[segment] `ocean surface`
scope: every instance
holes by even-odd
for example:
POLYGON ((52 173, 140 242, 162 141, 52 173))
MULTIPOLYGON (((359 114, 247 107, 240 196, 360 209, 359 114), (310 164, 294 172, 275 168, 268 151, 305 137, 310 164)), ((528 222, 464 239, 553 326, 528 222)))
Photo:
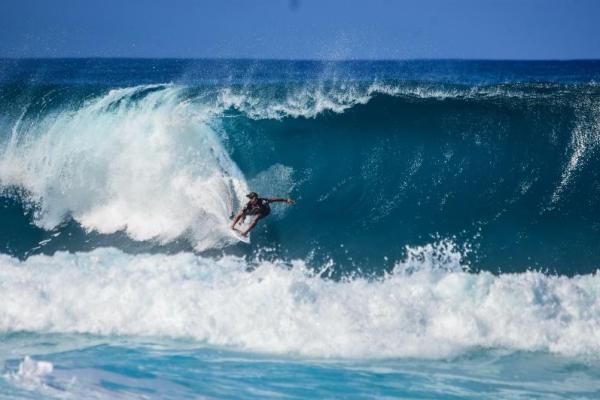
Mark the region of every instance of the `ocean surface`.
POLYGON ((351 398, 471 399, 600 399, 600 61, 357 61, 339 62, 224 60, 68 59, 30 60, 0 59, 0 399, 351 398), (296 199, 296 205, 272 204, 272 214, 251 233, 250 244, 237 241, 227 226, 249 192, 296 199))

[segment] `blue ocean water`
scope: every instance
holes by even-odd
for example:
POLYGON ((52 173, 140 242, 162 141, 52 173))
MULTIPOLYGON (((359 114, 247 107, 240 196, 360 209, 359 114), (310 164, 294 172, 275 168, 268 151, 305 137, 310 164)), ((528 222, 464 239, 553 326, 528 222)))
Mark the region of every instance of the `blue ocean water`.
POLYGON ((0 318, 0 398, 382 398, 597 398, 600 394, 600 278, 596 275, 600 261, 600 168, 600 61, 374 61, 328 62, 306 61, 82 59, 0 60, 0 318), (295 206, 273 204, 273 213, 252 232, 250 244, 239 242, 227 227, 248 191, 295 198, 295 206))

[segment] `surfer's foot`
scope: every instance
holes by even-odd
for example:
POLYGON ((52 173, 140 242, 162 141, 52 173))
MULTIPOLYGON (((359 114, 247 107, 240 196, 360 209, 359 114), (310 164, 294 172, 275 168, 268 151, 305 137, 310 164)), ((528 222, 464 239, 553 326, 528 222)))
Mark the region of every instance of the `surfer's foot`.
POLYGON ((234 231, 239 233, 241 235, 245 237, 247 236, 248 232, 244 232, 239 229, 238 229, 234 227, 232 227, 232 231, 233 229, 234 231))

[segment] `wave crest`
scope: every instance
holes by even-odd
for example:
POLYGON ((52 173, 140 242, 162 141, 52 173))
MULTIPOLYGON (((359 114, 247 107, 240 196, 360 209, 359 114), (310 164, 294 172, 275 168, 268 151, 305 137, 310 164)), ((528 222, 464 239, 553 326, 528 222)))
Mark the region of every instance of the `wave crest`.
MULTIPOLYGON (((301 85, 289 85, 283 88, 245 86, 237 87, 229 87, 216 90, 211 106, 213 114, 220 114, 227 109, 235 109, 251 119, 269 119, 280 120, 284 118, 315 118, 324 113, 330 112, 340 114, 356 106, 367 104, 375 97, 380 95, 413 99, 435 99, 439 100, 454 99, 501 98, 521 98, 529 95, 520 87, 488 86, 469 86, 420 83, 392 83, 375 81, 371 83, 351 82, 334 82, 305 83, 301 85)), ((204 94, 201 101, 207 101, 204 94)))

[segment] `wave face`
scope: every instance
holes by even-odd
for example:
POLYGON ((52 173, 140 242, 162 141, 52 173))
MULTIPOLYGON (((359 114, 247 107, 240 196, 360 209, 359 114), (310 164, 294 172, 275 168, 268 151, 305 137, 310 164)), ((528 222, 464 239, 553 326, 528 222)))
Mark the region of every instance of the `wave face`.
POLYGON ((336 263, 340 276, 352 271, 379 274, 392 269, 395 261, 406 257, 406 246, 424 245, 440 238, 449 238, 471 250, 465 258, 474 269, 518 271, 534 268, 569 275, 594 271, 599 264, 600 219, 598 149, 600 130, 600 70, 598 62, 547 63, 433 62, 376 63, 242 62, 201 62, 116 60, 18 61, 2 61, 0 95, 2 219, 11 223, 0 229, 0 249, 21 258, 38 253, 53 254, 56 250, 82 251, 110 245, 131 252, 194 251, 243 255, 258 253, 276 258, 336 263), (250 246, 239 244, 227 233, 227 220, 238 209, 248 189, 267 196, 293 196, 299 202, 293 207, 275 205, 273 215, 258 226, 250 246))

